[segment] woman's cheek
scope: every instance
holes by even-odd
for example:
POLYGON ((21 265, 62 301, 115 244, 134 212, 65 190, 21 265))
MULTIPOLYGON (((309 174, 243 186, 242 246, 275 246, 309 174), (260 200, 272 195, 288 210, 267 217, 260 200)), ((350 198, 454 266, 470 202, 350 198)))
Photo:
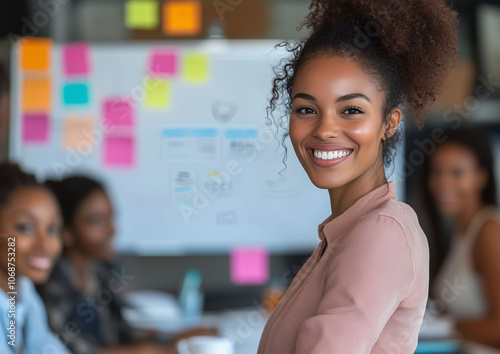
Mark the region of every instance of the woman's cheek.
POLYGON ((60 238, 54 238, 51 243, 50 245, 50 249, 52 254, 52 256, 54 259, 55 260, 59 257, 62 251, 62 239, 60 238))
POLYGON ((364 150, 368 148, 372 150, 380 144, 380 141, 378 137, 380 126, 375 126, 374 124, 370 124, 365 121, 361 121, 350 125, 344 128, 345 134, 357 145, 359 150, 364 150))

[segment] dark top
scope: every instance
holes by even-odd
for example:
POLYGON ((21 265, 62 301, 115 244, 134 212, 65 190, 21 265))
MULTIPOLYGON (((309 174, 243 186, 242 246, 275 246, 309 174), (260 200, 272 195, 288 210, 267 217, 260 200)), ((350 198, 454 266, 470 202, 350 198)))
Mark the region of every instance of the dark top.
POLYGON ((120 296, 129 281, 122 273, 111 265, 101 262, 94 262, 88 270, 86 291, 82 292, 77 286, 73 268, 69 260, 63 256, 56 264, 48 282, 37 289, 46 307, 50 326, 73 353, 80 354, 94 354, 99 352, 98 348, 108 346, 130 343, 135 339, 134 331, 124 320, 121 313, 122 303, 120 296))

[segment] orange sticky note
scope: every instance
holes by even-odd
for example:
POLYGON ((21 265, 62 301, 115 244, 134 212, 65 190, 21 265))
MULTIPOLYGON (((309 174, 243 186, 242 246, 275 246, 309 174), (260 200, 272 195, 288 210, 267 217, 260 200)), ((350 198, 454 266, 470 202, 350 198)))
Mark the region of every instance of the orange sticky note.
POLYGON ((200 1, 188 0, 183 1, 168 1, 163 4, 162 12, 163 16, 163 30, 166 35, 179 36, 192 36, 197 35, 201 32, 202 6, 200 1))
POLYGON ((46 111, 50 109, 51 105, 51 81, 47 78, 33 78, 31 79, 24 79, 23 83, 22 104, 22 109, 25 111, 46 111))
POLYGON ((21 70, 48 70, 50 67, 50 60, 51 56, 52 42, 50 39, 40 38, 23 38, 20 42, 20 62, 21 70))
POLYGON ((64 118, 64 133, 63 146, 68 147, 79 148, 89 150, 89 151, 93 149, 96 142, 93 136, 93 130, 95 126, 94 121, 92 117, 82 116, 69 116, 64 118))

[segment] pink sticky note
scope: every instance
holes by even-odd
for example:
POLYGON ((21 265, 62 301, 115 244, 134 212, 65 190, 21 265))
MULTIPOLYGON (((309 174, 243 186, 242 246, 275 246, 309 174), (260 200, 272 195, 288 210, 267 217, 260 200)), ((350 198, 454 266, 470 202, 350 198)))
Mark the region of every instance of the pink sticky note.
POLYGON ((134 162, 134 157, 135 143, 133 137, 127 136, 106 136, 104 139, 104 163, 108 166, 129 167, 133 166, 134 162))
POLYGON ((23 142, 28 143, 33 142, 42 143, 48 141, 49 123, 49 118, 47 114, 24 114, 22 121, 22 138, 23 142))
POLYGON ((67 75, 84 75, 88 74, 90 70, 89 59, 89 47, 87 44, 79 43, 69 44, 64 46, 62 50, 63 55, 63 59, 64 73, 67 75))
POLYGON ((156 51, 150 56, 149 63, 149 67, 150 71, 153 75, 166 76, 173 76, 177 74, 178 70, 178 55, 176 51, 172 50, 168 51, 164 50, 165 51, 156 51))
POLYGON ((230 278, 233 283, 239 285, 254 285, 263 284, 267 282, 269 278, 269 255, 266 249, 259 247, 239 247, 232 250, 230 256, 230 278))
POLYGON ((132 105, 130 101, 126 99, 118 98, 113 98, 104 101, 103 106, 103 115, 106 127, 117 126, 133 126, 132 105))

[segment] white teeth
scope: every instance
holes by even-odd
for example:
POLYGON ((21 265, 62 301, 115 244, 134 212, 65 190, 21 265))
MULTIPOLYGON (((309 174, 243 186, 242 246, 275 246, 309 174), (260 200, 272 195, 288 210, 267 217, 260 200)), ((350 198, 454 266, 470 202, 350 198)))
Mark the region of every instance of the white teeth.
POLYGON ((346 156, 350 154, 350 151, 322 151, 314 150, 313 153, 314 157, 319 158, 317 159, 329 160, 339 158, 346 156))
POLYGON ((33 257, 28 257, 26 260, 29 265, 34 268, 40 269, 41 270, 45 270, 49 269, 52 265, 52 261, 50 258, 46 257, 41 257, 31 256, 33 257))

